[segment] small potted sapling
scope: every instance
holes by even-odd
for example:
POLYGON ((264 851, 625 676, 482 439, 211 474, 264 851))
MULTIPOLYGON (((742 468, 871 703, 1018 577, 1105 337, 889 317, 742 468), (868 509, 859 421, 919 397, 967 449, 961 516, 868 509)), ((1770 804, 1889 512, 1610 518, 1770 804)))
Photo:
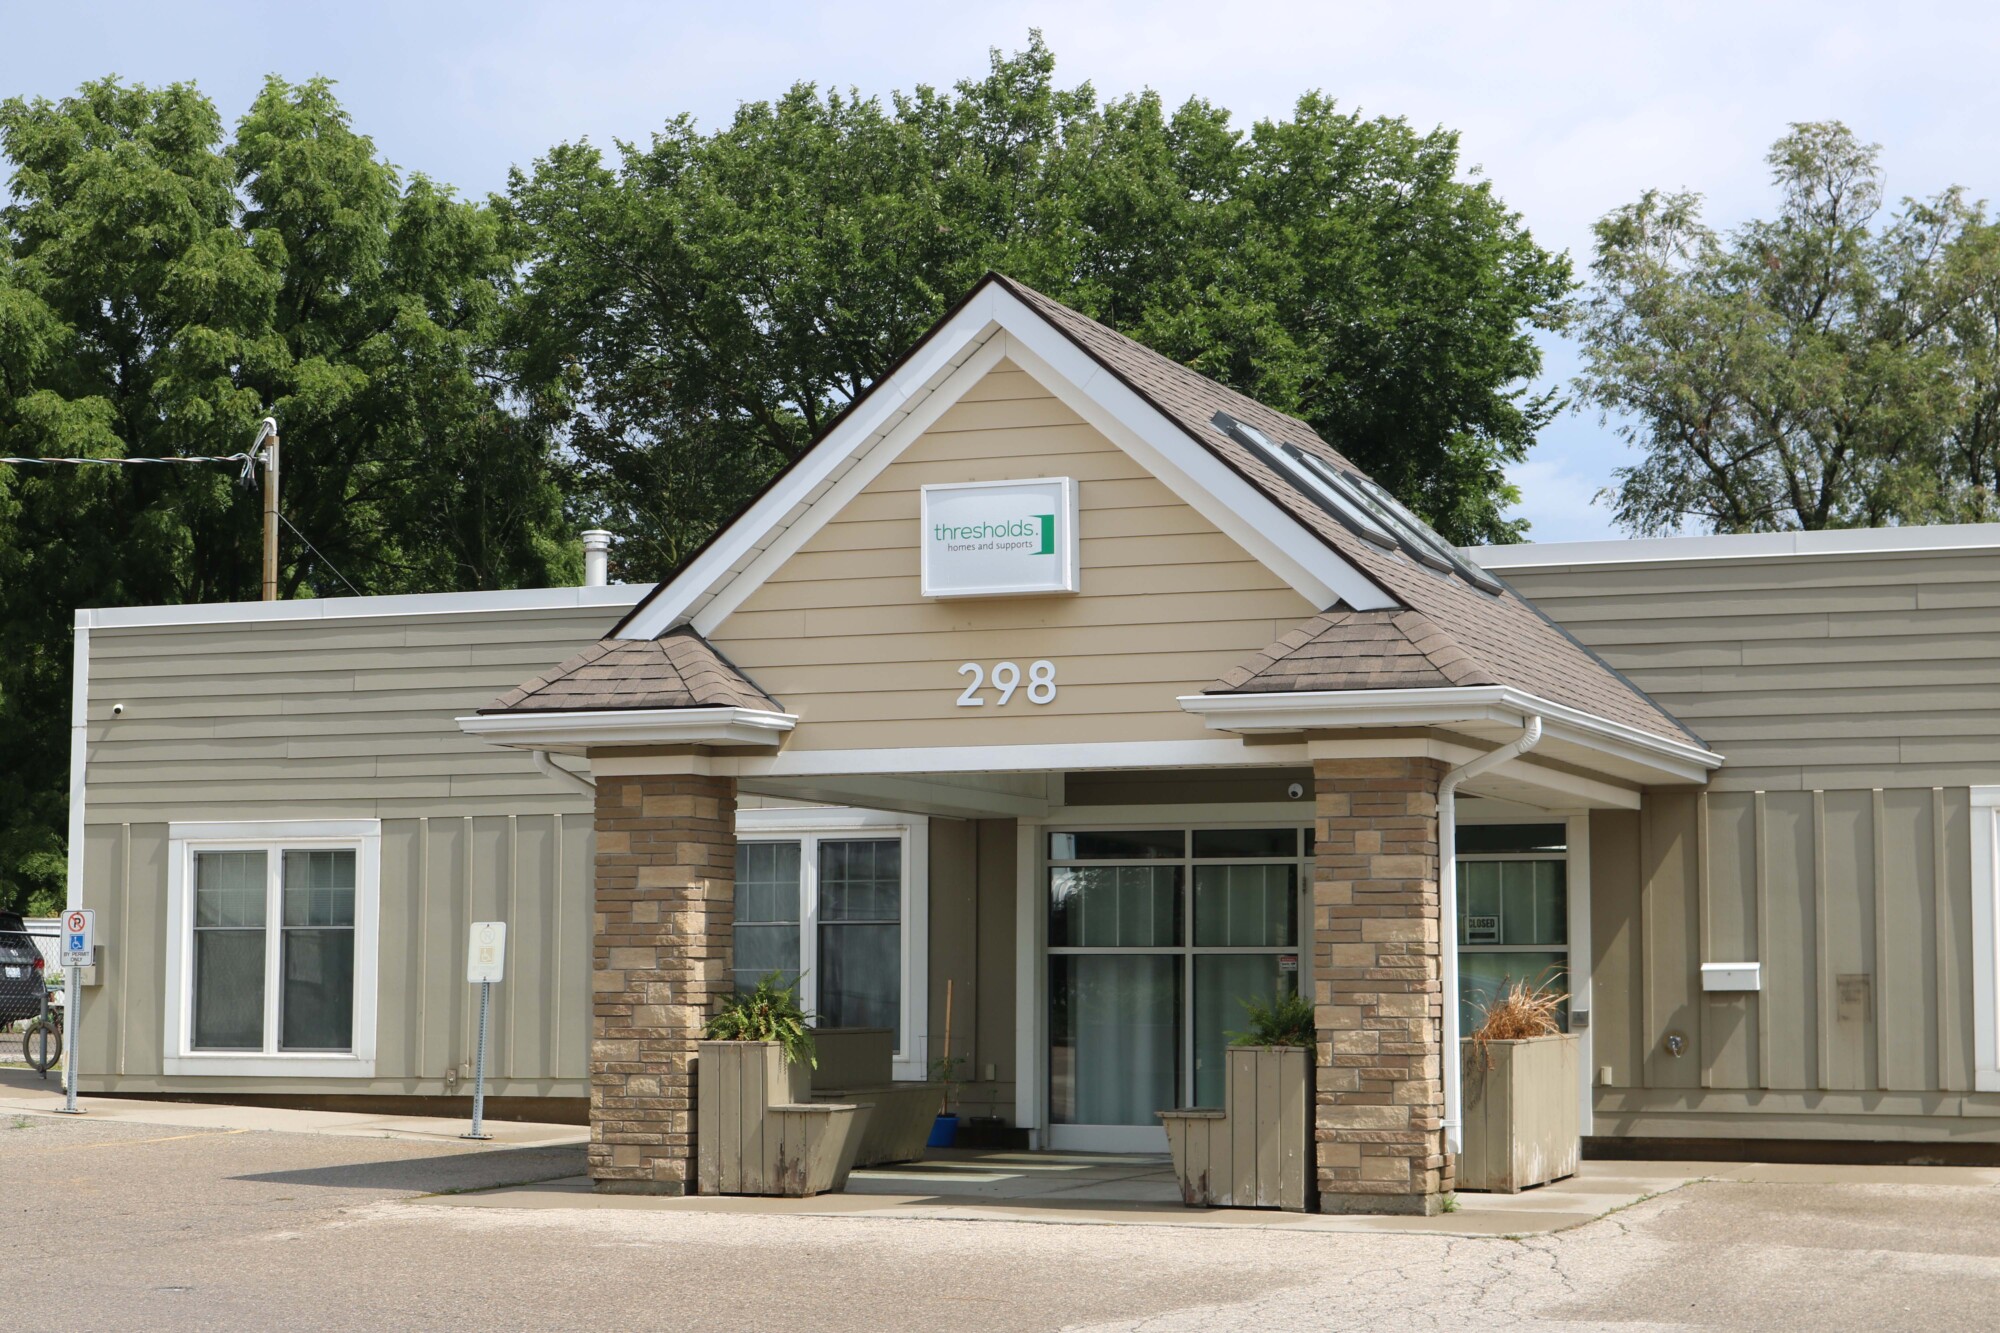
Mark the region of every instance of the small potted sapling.
POLYGON ((965 1057, 945 1054, 932 1061, 929 1070, 929 1082, 942 1088, 941 1110, 935 1119, 933 1128, 927 1141, 926 1147, 949 1148, 956 1144, 960 1117, 956 1109, 958 1091, 962 1083, 959 1072, 965 1061, 965 1057))
POLYGON ((1457 1189, 1512 1193, 1574 1174, 1580 1162, 1581 1037, 1563 1033, 1560 1015, 1568 996, 1553 987, 1553 976, 1532 984, 1514 979, 1488 1000, 1470 1034, 1462 1042, 1462 1151, 1457 1163, 1457 1189))
POLYGON ((952 1055, 953 980, 947 978, 945 986, 945 1018, 942 1054, 930 1062, 927 1081, 941 1087, 942 1093, 939 1112, 925 1146, 933 1148, 950 1148, 956 1143, 959 1119, 955 1109, 957 1091, 960 1085, 958 1070, 965 1062, 965 1057, 952 1055))
POLYGON ((869 1106, 811 1102, 810 1075, 816 1064, 810 1014, 803 1010, 796 989, 774 971, 749 990, 735 992, 705 1025, 697 1063, 697 1168, 702 1193, 807 1196, 842 1188, 854 1162, 869 1106))
POLYGON ((1311 1205, 1315 1174, 1311 1162, 1312 1104, 1312 1049, 1316 1041, 1316 1017, 1312 1001, 1295 991, 1285 991, 1270 1003, 1245 999, 1248 1030, 1230 1033, 1231 1045, 1226 1052, 1225 1107, 1159 1111, 1184 1201, 1191 1206, 1261 1207, 1305 1212, 1311 1205))

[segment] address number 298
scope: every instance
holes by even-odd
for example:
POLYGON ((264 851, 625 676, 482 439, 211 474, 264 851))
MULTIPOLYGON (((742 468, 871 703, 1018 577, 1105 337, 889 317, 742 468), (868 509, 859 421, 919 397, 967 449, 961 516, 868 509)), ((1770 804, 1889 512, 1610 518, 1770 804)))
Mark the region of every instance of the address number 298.
MULTIPOLYGON (((1053 702, 1056 696, 1056 669, 1054 663, 1045 659, 1031 662, 1025 678, 1025 696, 1030 704, 1045 705, 1053 702)), ((993 702, 1000 706, 1008 704, 1024 684, 1024 677, 1019 664, 1003 660, 991 666, 990 687, 999 693, 993 702)), ((989 684, 988 671, 980 663, 966 662, 958 668, 958 675, 971 677, 970 682, 956 700, 958 707, 982 707, 989 701, 982 692, 989 684)))

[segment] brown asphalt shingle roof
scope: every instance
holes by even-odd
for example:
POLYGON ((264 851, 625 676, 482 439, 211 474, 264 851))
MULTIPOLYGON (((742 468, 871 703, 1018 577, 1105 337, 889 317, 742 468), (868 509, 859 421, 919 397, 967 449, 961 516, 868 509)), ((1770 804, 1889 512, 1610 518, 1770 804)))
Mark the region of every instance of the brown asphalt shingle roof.
MULTIPOLYGON (((1422 613, 1433 633, 1457 648, 1457 657, 1488 676, 1486 683, 1505 685, 1678 742, 1700 741, 1673 717, 1509 588, 1497 595, 1480 592, 1458 576, 1425 568, 1401 552, 1380 549, 1353 533, 1251 449, 1212 423, 1218 411, 1256 428, 1278 443, 1290 443, 1357 473, 1355 466, 1301 421, 1260 404, 1011 279, 994 274, 995 280, 1044 317, 1081 349, 1242 476, 1408 609, 1422 613)), ((1310 686, 1292 683, 1307 676, 1262 673, 1256 662, 1288 660, 1283 639, 1212 686, 1210 692, 1266 692, 1279 690, 1387 687, 1384 682, 1310 686)), ((1372 629, 1372 621, 1350 620, 1322 625, 1314 632, 1319 652, 1340 656, 1334 641, 1372 629)), ((1444 649, 1436 644, 1423 655, 1433 658, 1444 649)))
POLYGON ((1209 692, 1323 691, 1487 685, 1499 683, 1422 613, 1414 610, 1355 611, 1337 607, 1302 624, 1222 677, 1209 692))
POLYGON ((782 708, 688 626, 681 626, 651 641, 607 638, 495 700, 483 713, 729 707, 778 712, 782 708))

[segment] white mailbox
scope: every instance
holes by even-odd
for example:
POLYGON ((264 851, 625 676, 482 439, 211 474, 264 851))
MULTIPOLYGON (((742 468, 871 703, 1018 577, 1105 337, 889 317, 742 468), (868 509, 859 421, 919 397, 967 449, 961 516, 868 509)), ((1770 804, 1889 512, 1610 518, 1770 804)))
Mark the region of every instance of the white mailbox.
POLYGON ((1706 963, 1701 966, 1703 990, 1707 992, 1755 992, 1761 990, 1761 964, 1756 962, 1735 962, 1731 963, 1706 963))

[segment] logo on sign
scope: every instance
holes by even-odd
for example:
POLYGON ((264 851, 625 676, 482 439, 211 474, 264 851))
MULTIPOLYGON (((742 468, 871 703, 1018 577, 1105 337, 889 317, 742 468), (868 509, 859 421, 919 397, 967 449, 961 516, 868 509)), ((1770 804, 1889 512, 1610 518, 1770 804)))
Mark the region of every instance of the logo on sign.
POLYGON ((1074 592, 1078 590, 1075 483, 1067 477, 1018 481, 943 484, 922 487, 919 541, 922 593, 931 597, 1003 596, 1074 592))

